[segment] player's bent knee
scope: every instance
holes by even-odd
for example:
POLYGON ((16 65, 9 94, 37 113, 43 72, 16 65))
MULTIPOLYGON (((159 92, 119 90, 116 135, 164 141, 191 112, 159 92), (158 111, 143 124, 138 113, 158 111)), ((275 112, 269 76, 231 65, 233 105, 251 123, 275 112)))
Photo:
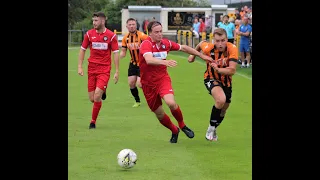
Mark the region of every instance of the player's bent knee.
POLYGON ((166 99, 165 101, 169 108, 172 109, 176 109, 177 105, 174 99, 166 99))
POLYGON ((223 107, 224 103, 225 105, 226 99, 225 97, 224 97, 219 97, 215 99, 216 105, 223 107))
POLYGON ((135 83, 133 82, 129 82, 129 86, 131 90, 132 89, 136 87, 135 83))
POLYGON ((103 91, 96 91, 94 94, 93 100, 95 101, 93 102, 100 102, 102 97, 103 91))
POLYGON ((159 106, 155 111, 153 111, 155 114, 158 120, 159 120, 163 119, 164 115, 164 111, 162 107, 163 106, 159 106))

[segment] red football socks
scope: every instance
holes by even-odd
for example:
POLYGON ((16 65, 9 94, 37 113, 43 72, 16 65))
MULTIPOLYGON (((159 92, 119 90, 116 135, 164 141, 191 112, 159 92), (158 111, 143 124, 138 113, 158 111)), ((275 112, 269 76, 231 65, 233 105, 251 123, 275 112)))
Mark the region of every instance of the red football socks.
POLYGON ((172 131, 172 134, 176 134, 178 133, 178 129, 171 121, 168 115, 166 114, 164 114, 164 116, 160 122, 162 125, 166 127, 172 131))
POLYGON ((178 105, 178 108, 174 110, 171 110, 172 115, 174 116, 178 123, 180 129, 182 129, 185 125, 184 121, 183 120, 183 116, 180 108, 178 105))
POLYGON ((96 123, 97 118, 101 107, 102 105, 102 101, 98 102, 94 102, 93 105, 92 114, 92 118, 91 123, 96 123))

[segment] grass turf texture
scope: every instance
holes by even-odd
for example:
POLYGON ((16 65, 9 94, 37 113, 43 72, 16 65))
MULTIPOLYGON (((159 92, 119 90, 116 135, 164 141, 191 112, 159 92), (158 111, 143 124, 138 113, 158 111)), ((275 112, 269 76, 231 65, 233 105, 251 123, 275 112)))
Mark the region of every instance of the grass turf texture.
MULTIPOLYGON (((72 47, 68 51, 68 180, 86 180, 90 179, 101 180, 121 180, 125 179, 136 180, 173 180, 177 179, 192 180, 247 180, 252 178, 252 90, 251 69, 237 69, 237 73, 233 78, 233 93, 231 105, 223 122, 218 129, 219 142, 210 142, 205 140, 205 133, 208 126, 211 109, 214 103, 213 99, 208 93, 203 84, 203 74, 205 70, 205 63, 198 59, 192 64, 187 62, 187 54, 180 52, 170 52, 168 59, 173 59, 178 62, 178 66, 174 68, 168 68, 172 81, 176 101, 180 106, 186 123, 195 133, 195 138, 189 140, 181 130, 177 145, 169 143, 171 132, 160 124, 154 115, 148 108, 141 89, 138 89, 142 104, 139 108, 132 108, 134 101, 129 89, 127 81, 127 70, 130 56, 128 52, 124 59, 120 60, 120 75, 119 82, 115 85, 113 81, 114 64, 107 91, 107 99, 103 102, 97 122, 97 129, 92 130, 88 129, 91 117, 92 103, 88 100, 87 89, 87 74, 82 77, 77 74, 77 65, 79 48, 72 47), (129 170, 125 170, 118 166, 116 158, 118 152, 125 148, 131 148, 138 154, 137 166, 129 170)), ((178 124, 165 104, 165 110, 174 124, 178 124)), ((84 72, 86 72, 87 60, 84 61, 84 72)), ((88 49, 85 59, 90 55, 88 49)))

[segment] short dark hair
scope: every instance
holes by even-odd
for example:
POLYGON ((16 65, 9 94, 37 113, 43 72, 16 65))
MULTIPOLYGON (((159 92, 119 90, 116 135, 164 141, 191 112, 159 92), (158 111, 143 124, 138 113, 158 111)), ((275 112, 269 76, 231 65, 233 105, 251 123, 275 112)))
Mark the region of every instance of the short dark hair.
POLYGON ((163 25, 159 22, 157 21, 151 21, 153 22, 149 22, 148 27, 147 25, 148 32, 152 32, 152 28, 158 25, 162 25, 161 26, 163 25))
POLYGON ((91 17, 101 17, 105 19, 106 19, 106 15, 102 12, 97 12, 93 13, 93 16, 91 17))
POLYGON ((229 16, 228 15, 224 15, 223 18, 226 17, 229 19, 229 16))
POLYGON ((126 23, 128 23, 130 21, 136 21, 137 23, 137 20, 133 18, 128 18, 130 19, 127 19, 126 23))

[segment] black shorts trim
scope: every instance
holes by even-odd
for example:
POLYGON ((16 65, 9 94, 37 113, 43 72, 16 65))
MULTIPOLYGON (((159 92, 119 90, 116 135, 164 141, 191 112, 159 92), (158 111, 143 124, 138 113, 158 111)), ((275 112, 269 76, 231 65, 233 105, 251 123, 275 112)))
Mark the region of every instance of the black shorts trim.
POLYGON ((136 76, 140 77, 140 70, 139 66, 135 65, 132 63, 129 64, 128 73, 128 77, 131 76, 136 76))
POLYGON ((221 82, 214 79, 211 79, 207 78, 209 79, 204 79, 204 84, 210 95, 211 95, 211 93, 212 89, 216 86, 220 86, 223 90, 226 96, 226 103, 231 103, 232 92, 232 88, 231 86, 229 87, 223 86, 221 82))

